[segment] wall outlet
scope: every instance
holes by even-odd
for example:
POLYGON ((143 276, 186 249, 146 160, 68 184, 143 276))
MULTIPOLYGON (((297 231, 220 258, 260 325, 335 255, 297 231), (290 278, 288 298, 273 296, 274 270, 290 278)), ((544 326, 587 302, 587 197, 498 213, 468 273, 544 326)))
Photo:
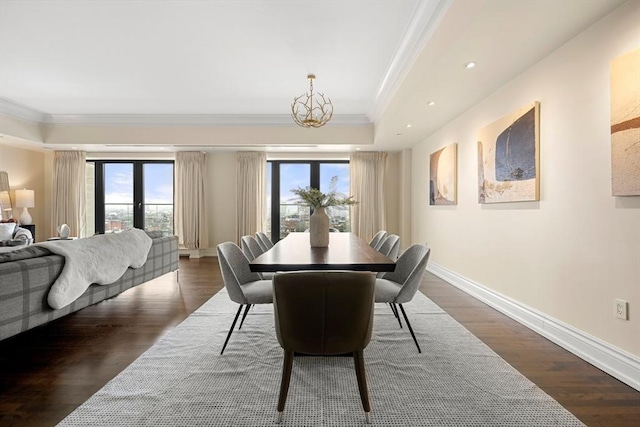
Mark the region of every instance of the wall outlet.
POLYGON ((619 299, 615 299, 614 302, 615 317, 625 320, 628 320, 628 304, 626 301, 619 299))

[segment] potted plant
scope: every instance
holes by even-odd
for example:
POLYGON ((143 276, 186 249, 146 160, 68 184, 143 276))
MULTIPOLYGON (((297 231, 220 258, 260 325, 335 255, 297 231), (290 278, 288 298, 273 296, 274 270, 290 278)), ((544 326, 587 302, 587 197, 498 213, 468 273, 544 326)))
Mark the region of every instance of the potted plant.
POLYGON ((327 247, 329 243, 329 218, 325 210, 327 207, 345 205, 352 205, 357 203, 352 196, 344 198, 338 196, 334 190, 328 193, 322 193, 318 188, 304 187, 306 188, 298 187, 290 191, 297 196, 301 202, 313 208, 313 212, 310 218, 310 243, 312 247, 327 247))

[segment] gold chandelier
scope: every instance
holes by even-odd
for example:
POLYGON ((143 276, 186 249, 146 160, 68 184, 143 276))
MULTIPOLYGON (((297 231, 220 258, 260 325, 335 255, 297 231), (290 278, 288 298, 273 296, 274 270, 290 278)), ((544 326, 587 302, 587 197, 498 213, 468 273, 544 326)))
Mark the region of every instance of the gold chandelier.
POLYGON ((315 74, 310 74, 306 77, 309 79, 310 91, 295 98, 291 105, 292 117, 294 122, 300 126, 308 128, 318 128, 324 125, 331 120, 333 112, 333 106, 330 99, 321 93, 314 94, 313 89, 313 81, 315 78, 315 74))

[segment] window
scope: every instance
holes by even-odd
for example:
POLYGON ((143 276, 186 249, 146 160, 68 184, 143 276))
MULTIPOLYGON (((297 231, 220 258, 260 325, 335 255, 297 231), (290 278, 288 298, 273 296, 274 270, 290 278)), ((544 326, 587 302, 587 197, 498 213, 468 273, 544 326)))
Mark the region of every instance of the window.
POLYGON ((86 171, 87 193, 87 223, 89 234, 117 232, 135 227, 149 231, 161 231, 165 234, 174 234, 173 216, 174 187, 174 161, 88 161, 86 171))
MULTIPOLYGON (((340 197, 348 197, 350 193, 350 173, 348 161, 269 161, 267 165, 267 234, 275 241, 282 239, 291 232, 304 232, 309 226, 310 207, 296 203, 297 196, 291 193, 291 189, 299 187, 311 187, 318 188, 323 192, 335 191, 340 197), (278 221, 272 221, 275 217, 278 221)), ((349 206, 338 206, 327 209, 330 220, 330 226, 344 232, 350 231, 349 206)))

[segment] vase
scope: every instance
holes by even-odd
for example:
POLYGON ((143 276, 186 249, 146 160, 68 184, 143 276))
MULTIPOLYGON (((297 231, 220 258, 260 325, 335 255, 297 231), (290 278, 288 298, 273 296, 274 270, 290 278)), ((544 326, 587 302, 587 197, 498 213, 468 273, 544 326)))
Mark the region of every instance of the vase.
POLYGON ((329 218, 324 207, 315 207, 313 213, 310 217, 310 243, 311 247, 328 247, 329 243, 329 218))

